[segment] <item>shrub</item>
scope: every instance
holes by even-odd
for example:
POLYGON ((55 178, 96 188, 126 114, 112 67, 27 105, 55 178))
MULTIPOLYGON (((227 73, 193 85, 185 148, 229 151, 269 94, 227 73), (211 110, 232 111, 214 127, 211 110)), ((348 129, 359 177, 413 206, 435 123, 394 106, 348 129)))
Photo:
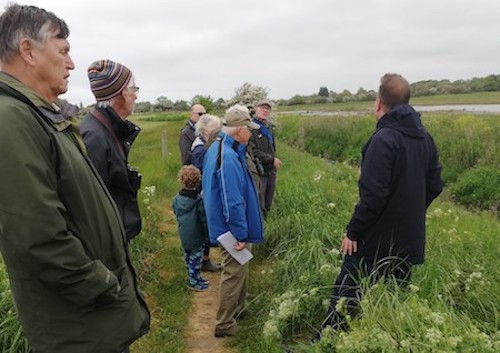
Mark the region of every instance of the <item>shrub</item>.
POLYGON ((457 182, 450 186, 450 190, 453 198, 458 202, 464 205, 475 207, 482 209, 490 209, 498 211, 500 200, 500 172, 497 168, 491 167, 478 167, 465 172, 458 178, 457 182))

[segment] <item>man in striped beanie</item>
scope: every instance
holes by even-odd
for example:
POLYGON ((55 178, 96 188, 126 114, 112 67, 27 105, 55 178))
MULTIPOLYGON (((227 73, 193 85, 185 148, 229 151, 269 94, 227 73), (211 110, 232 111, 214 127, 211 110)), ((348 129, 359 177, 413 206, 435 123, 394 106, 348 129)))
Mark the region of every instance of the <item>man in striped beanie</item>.
POLYGON ((140 131, 139 127, 127 119, 133 112, 139 89, 136 85, 134 77, 131 71, 123 65, 106 59, 95 61, 88 69, 88 75, 91 89, 97 101, 95 108, 86 115, 80 125, 80 131, 88 151, 89 156, 118 206, 127 236, 128 242, 141 231, 141 218, 137 198, 137 193, 140 186, 141 177, 136 168, 131 167, 128 163, 128 155, 134 141, 140 131))
POLYGON ((110 60, 99 60, 92 63, 88 69, 88 75, 90 82, 91 89, 98 102, 103 101, 107 101, 120 94, 130 81, 132 77, 131 71, 125 66, 110 60))

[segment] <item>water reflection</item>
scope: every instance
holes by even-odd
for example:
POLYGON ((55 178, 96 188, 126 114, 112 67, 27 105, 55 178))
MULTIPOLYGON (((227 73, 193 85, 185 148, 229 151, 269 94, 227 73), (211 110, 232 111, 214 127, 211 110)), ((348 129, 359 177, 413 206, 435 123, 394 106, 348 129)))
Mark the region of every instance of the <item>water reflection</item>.
POLYGON ((500 113, 500 104, 458 104, 456 105, 414 105, 415 110, 423 112, 444 111, 459 111, 479 113, 500 113))

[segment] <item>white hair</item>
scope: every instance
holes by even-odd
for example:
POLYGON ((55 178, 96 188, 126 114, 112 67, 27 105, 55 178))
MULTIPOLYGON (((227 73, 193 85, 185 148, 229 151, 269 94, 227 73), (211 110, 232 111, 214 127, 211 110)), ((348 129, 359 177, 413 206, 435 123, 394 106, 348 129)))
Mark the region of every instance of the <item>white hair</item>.
POLYGON ((220 130, 221 126, 221 122, 220 118, 214 115, 207 114, 203 114, 195 125, 195 135, 198 136, 203 136, 205 132, 206 133, 210 134, 216 130, 220 130))

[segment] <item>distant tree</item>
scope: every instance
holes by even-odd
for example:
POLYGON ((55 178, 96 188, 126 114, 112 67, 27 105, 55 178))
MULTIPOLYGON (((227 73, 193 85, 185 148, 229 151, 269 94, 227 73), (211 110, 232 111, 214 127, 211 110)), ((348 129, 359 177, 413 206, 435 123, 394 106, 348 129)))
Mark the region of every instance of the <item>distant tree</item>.
POLYGON ((338 94, 336 98, 336 102, 349 102, 354 100, 354 96, 352 94, 349 90, 343 90, 342 92, 338 94))
POLYGON ((185 111, 190 109, 190 106, 187 101, 181 100, 177 100, 173 105, 173 110, 180 111, 185 111))
POLYGON ((171 100, 164 96, 161 96, 156 99, 156 103, 153 106, 153 110, 156 111, 165 111, 172 110, 173 108, 173 103, 171 100))
POLYGON ((367 92, 364 88, 360 87, 354 97, 356 101, 366 101, 367 99, 367 92))
POLYGON ((219 110, 224 109, 224 108, 226 105, 225 100, 222 98, 220 98, 214 102, 213 105, 214 110, 219 110))
POLYGON ((288 105, 295 105, 306 104, 307 102, 306 98, 303 96, 299 95, 295 95, 289 100, 288 101, 288 105))
POLYGON ((230 106, 238 103, 243 104, 248 106, 252 106, 258 101, 262 99, 267 99, 269 90, 266 88, 259 86, 253 85, 247 82, 245 82, 242 86, 235 89, 235 96, 226 102, 226 106, 230 106))
POLYGON ((329 95, 329 91, 327 87, 325 86, 321 86, 319 90, 319 91, 318 95, 322 97, 328 97, 329 95))
POLYGON ((136 102, 134 111, 137 113, 143 113, 150 112, 152 109, 152 104, 148 101, 144 102, 136 102))
POLYGON ((329 98, 323 96, 317 95, 313 96, 315 97, 311 97, 310 102, 313 104, 323 104, 327 103, 327 99, 329 98))
POLYGON ((197 104, 202 104, 208 114, 210 112, 213 110, 213 99, 209 96, 198 95, 194 96, 191 102, 192 105, 197 104))

